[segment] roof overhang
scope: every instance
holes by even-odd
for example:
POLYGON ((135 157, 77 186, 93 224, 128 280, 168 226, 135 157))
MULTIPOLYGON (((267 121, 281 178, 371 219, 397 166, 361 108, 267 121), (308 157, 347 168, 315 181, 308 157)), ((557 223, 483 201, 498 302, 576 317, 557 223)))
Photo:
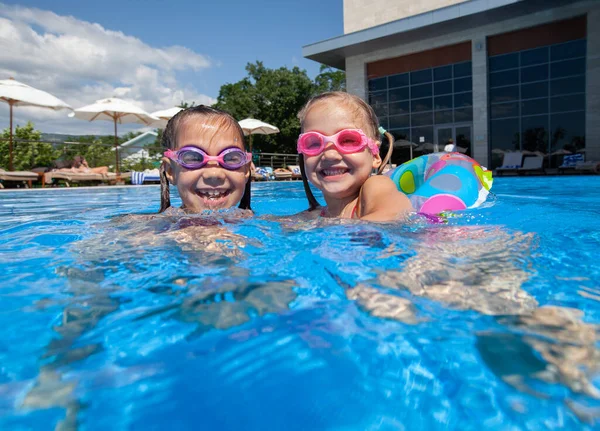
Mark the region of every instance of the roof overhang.
POLYGON ((409 42, 457 32, 469 28, 478 27, 532 13, 569 3, 574 3, 574 0, 553 0, 539 1, 517 0, 472 0, 462 3, 413 16, 312 44, 303 47, 302 53, 304 57, 345 71, 345 61, 347 57, 363 54, 409 42))

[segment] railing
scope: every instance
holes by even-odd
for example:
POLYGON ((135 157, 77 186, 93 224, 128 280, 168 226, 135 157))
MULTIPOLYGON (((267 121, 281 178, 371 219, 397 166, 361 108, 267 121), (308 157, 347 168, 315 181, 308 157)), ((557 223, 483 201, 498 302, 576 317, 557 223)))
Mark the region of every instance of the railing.
POLYGON ((253 157, 253 161, 256 167, 270 167, 274 169, 279 168, 286 168, 291 165, 298 165, 299 163, 298 154, 268 153, 254 153, 253 157))
MULTIPOLYGON (((90 167, 107 166, 114 172, 115 161, 114 144, 97 142, 91 143, 87 142, 53 141, 31 141, 14 138, 13 143, 13 158, 14 170, 31 170, 37 168, 49 168, 62 167, 59 161, 70 162, 75 156, 83 155, 90 167)), ((150 169, 156 167, 161 158, 161 154, 146 151, 147 158, 132 158, 131 152, 137 152, 141 150, 148 150, 148 145, 143 146, 129 145, 125 147, 121 145, 119 149, 119 163, 122 171, 150 169)), ((255 153, 253 157, 254 166, 261 167, 283 168, 292 165, 298 165, 298 154, 268 153, 255 153)), ((0 138, 0 168, 8 170, 9 161, 8 139, 0 138)))

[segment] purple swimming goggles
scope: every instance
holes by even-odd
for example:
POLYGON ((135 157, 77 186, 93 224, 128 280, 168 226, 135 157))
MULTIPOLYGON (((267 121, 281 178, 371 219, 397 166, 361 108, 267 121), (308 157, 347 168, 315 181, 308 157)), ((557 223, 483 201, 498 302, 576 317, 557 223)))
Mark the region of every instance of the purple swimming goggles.
POLYGON ((186 169, 194 170, 202 168, 210 161, 216 161, 222 167, 229 170, 234 170, 238 169, 246 164, 251 162, 252 158, 252 153, 248 153, 237 147, 230 147, 220 152, 218 156, 211 156, 201 149, 193 146, 186 146, 176 151, 170 149, 164 152, 164 156, 176 162, 186 169))

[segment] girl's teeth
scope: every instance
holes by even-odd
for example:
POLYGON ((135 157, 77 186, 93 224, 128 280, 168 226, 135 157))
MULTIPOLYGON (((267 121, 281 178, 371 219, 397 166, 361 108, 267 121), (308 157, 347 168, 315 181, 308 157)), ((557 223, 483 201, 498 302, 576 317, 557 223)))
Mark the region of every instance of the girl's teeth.
POLYGON ((200 193, 203 195, 211 199, 216 199, 224 197, 226 194, 226 192, 224 192, 213 190, 209 190, 211 191, 207 191, 200 193))
POLYGON ((344 169, 324 169, 323 171, 327 177, 328 176, 341 175, 345 173, 347 171, 344 169))

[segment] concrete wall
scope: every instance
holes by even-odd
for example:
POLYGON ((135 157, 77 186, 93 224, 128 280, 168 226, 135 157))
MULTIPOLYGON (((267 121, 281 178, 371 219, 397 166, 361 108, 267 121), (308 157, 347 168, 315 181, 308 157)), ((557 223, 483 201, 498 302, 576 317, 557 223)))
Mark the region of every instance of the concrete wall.
POLYGON ((359 0, 344 0, 343 12, 344 14, 344 32, 345 34, 357 31, 427 12, 441 8, 464 2, 469 0, 359 0))
POLYGON ((436 36, 433 31, 431 38, 418 40, 390 48, 374 50, 366 54, 346 57, 346 70, 347 90, 367 100, 367 87, 366 64, 368 63, 468 41, 472 41, 473 57, 473 86, 474 120, 473 124, 474 158, 484 165, 488 166, 487 72, 487 60, 486 37, 583 15, 588 14, 587 106, 586 129, 586 147, 590 152, 585 156, 589 161, 594 154, 595 160, 600 160, 600 28, 597 24, 600 17, 600 0, 588 0, 566 5, 560 8, 550 9, 512 19, 475 28, 466 28, 451 34, 436 36), (477 51, 479 45, 482 49, 477 51))

